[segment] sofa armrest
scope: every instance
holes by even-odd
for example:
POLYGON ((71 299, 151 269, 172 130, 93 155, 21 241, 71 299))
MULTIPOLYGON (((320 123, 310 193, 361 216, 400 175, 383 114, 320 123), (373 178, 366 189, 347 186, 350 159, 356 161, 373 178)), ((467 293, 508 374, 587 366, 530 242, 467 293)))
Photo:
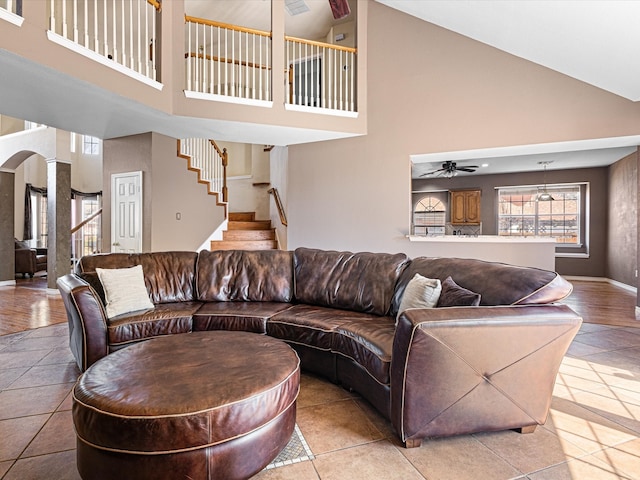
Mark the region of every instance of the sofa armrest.
POLYGON ((57 285, 64 303, 69 324, 70 348, 81 371, 85 371, 89 366, 108 354, 108 340, 106 316, 103 304, 95 290, 86 282, 74 274, 67 274, 57 279, 57 285))
POLYGON ((32 274, 36 272, 36 250, 24 248, 25 249, 15 249, 15 269, 16 273, 27 273, 32 274))
POLYGON ((531 431, 546 421, 556 377, 562 360, 570 344, 580 327, 582 319, 566 305, 461 307, 407 310, 400 316, 394 339, 391 369, 391 417, 393 425, 407 447, 419 446, 423 438, 512 429, 531 431))

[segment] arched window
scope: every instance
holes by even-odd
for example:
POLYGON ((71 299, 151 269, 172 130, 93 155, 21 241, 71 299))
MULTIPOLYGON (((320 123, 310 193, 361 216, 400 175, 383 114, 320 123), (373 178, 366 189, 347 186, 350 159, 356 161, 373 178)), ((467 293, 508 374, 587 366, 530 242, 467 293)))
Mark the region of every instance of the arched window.
POLYGON ((434 196, 428 195, 419 199, 414 208, 413 217, 413 233, 416 235, 425 235, 428 233, 444 234, 445 219, 446 213, 446 207, 440 199, 434 196))

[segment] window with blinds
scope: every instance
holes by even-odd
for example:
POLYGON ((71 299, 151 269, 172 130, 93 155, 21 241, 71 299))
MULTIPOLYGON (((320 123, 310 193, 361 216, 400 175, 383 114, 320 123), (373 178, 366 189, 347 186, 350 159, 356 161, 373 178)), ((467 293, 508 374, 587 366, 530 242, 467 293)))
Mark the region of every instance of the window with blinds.
POLYGON ((546 236, 555 238, 557 242, 568 246, 572 245, 579 246, 584 244, 582 224, 583 226, 582 212, 583 206, 582 191, 586 186, 582 184, 560 185, 513 187, 506 187, 498 188, 498 234, 502 236, 546 236), (541 194, 547 192, 551 195, 551 199, 545 200, 541 194))

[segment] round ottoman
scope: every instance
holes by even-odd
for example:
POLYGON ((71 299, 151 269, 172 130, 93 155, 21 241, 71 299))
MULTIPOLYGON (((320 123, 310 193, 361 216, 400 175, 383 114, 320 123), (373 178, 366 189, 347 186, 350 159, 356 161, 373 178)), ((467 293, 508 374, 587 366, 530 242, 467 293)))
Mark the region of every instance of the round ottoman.
POLYGON ((77 435, 77 468, 82 478, 87 480, 116 479, 172 479, 245 479, 259 472, 286 446, 294 429, 300 374, 298 356, 287 344, 269 337, 245 332, 212 331, 173 335, 151 339, 112 353, 92 365, 79 379, 73 391, 73 419, 77 435))

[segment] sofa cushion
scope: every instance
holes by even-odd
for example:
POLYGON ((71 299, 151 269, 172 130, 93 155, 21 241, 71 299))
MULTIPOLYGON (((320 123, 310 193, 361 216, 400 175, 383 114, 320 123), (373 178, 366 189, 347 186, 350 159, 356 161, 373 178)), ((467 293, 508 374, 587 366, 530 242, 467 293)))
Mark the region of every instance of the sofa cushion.
POLYGON ((236 301, 291 302, 293 294, 293 268, 291 252, 278 250, 249 251, 235 250, 220 250, 216 251, 201 251, 198 257, 197 280, 197 298, 202 301, 236 301))
POLYGON ((178 302, 180 303, 162 304, 156 305, 153 309, 140 313, 126 314, 115 317, 109 320, 107 326, 109 344, 112 350, 139 341, 159 336, 182 333, 188 333, 192 331, 192 316, 201 306, 201 302, 178 302))
POLYGON ((442 284, 439 279, 432 279, 424 277, 417 272, 407 285, 404 291, 399 307, 398 316, 405 310, 411 308, 433 308, 437 305, 442 289, 442 284))
POLYGON ((454 279, 457 284, 481 295, 481 305, 543 304, 559 301, 571 293, 572 285, 555 272, 529 267, 524 267, 473 259, 420 257, 412 260, 410 264, 402 274, 397 284, 392 303, 392 314, 396 315, 406 286, 416 273, 431 278, 437 278, 443 281, 450 276, 454 279))
POLYGON ((275 302, 207 302, 193 315, 193 327, 194 331, 208 330, 223 330, 244 331, 264 334, 266 331, 266 324, 268 319, 277 313, 284 311, 291 308, 291 304, 275 302))
POLYGON ((145 284, 142 267, 138 264, 137 266, 117 269, 107 269, 97 268, 96 272, 102 284, 105 296, 105 308, 108 319, 119 315, 140 310, 153 308, 153 304, 149 298, 145 284))
POLYGON ((360 365, 378 382, 385 385, 390 385, 390 367, 395 327, 395 318, 386 316, 382 317, 363 314, 358 317, 345 319, 334 331, 334 341, 332 350, 336 353, 352 359, 360 365))
POLYGON ((93 272, 98 268, 123 268, 141 265, 143 269, 145 284, 151 300, 154 304, 191 301, 195 300, 195 275, 197 252, 155 252, 133 254, 117 253, 90 255, 81 258, 76 268, 77 273, 82 274, 93 272))
POLYGON ((464 306, 479 306, 481 299, 481 295, 459 286, 455 283, 451 277, 447 277, 443 283, 442 281, 442 288, 440 296, 437 303, 437 307, 464 306))
POLYGON ((348 310, 385 316, 389 310, 396 282, 409 260, 407 256, 403 254, 337 252, 303 248, 297 248, 294 253, 295 285, 295 297, 298 302, 307 304, 348 310))
POLYGON ((336 328, 349 316, 353 316, 353 312, 309 305, 293 305, 292 307, 280 313, 276 314, 267 321, 267 335, 292 343, 299 344, 326 351, 332 351, 334 333, 336 328))

